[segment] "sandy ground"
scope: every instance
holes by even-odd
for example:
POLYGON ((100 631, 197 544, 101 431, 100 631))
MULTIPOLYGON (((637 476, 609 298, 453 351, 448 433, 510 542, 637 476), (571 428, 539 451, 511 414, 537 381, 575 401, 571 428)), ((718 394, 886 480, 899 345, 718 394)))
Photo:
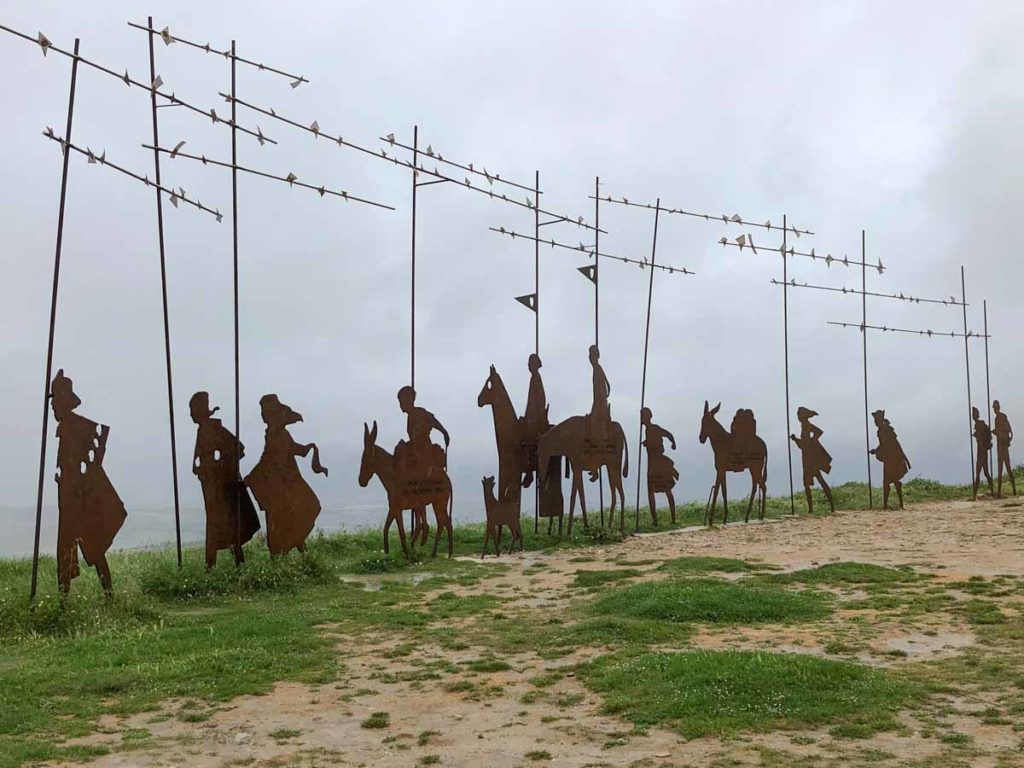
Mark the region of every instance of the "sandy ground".
MULTIPOLYGON (((267 696, 240 698, 221 708, 206 723, 152 722, 152 713, 112 722, 89 741, 119 744, 123 727, 147 728, 156 739, 151 750, 113 753, 92 763, 98 766, 412 766, 432 764, 434 754, 443 766, 506 768, 528 765, 585 766, 826 765, 958 765, 944 757, 949 746, 920 734, 921 723, 907 717, 908 734, 883 734, 864 740, 832 739, 826 730, 687 740, 672 732, 654 729, 643 735, 634 734, 629 723, 600 713, 600 700, 569 675, 544 691, 543 698, 524 704, 520 697, 534 690, 529 678, 597 652, 583 648, 576 657, 547 662, 531 654, 516 657, 512 670, 476 676, 478 696, 443 689, 446 681, 388 682, 380 674, 422 670, 423 664, 445 658, 440 647, 422 646, 409 656, 391 660, 384 654, 395 642, 384 635, 337 639, 347 667, 343 683, 320 686, 280 684, 267 696), (377 710, 390 713, 390 725, 384 729, 365 729, 359 724, 377 710), (296 735, 273 738, 282 728, 296 735)), ((622 544, 545 556, 530 553, 500 559, 513 569, 465 590, 494 594, 558 610, 574 591, 568 588, 576 570, 609 567, 624 560, 659 560, 688 555, 736 557, 796 569, 839 560, 914 566, 944 581, 1003 574, 1024 575, 1024 508, 1000 502, 955 502, 920 506, 903 512, 856 512, 815 519, 801 519, 634 537, 622 544), (568 562, 581 555, 594 558, 593 562, 568 562), (549 566, 542 570, 525 568, 541 562, 549 566)), ((976 642, 970 630, 936 621, 925 635, 919 625, 890 627, 872 637, 863 659, 872 664, 894 663, 886 651, 901 651, 911 658, 936 658, 957 653, 976 642)), ((761 647, 792 652, 821 653, 822 633, 796 626, 698 632, 693 643, 709 647, 761 647)), ((1024 766, 1020 735, 1005 726, 986 726, 966 716, 956 724, 975 738, 967 766, 1024 766)), ((446 658, 456 662, 478 658, 481 650, 471 648, 446 658)), ((954 702, 964 713, 984 706, 984 702, 954 702)))

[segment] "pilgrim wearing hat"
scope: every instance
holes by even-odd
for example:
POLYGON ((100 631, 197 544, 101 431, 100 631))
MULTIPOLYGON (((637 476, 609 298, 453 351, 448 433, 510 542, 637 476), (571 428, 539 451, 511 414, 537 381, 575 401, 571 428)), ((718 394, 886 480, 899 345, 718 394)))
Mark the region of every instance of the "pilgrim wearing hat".
POLYGON ((911 469, 911 465, 890 422, 886 419, 884 410, 878 410, 872 414, 877 428, 878 446, 870 451, 883 465, 883 508, 888 509, 888 500, 891 486, 896 488, 901 509, 903 508, 902 479, 911 469))
POLYGON ((262 418, 266 425, 264 451, 258 463, 245 479, 266 517, 268 547, 272 555, 284 554, 295 548, 304 553, 306 539, 312 530, 321 507, 317 496, 303 478, 297 465, 296 456, 306 457, 312 450, 312 470, 327 476, 327 469, 320 465, 318 447, 312 443, 304 445, 296 443, 287 430, 288 425, 302 421, 302 416, 281 402, 276 394, 266 394, 260 400, 262 418))
POLYGON ((547 431, 551 426, 548 420, 548 408, 544 386, 540 371, 542 364, 538 354, 530 354, 528 361, 528 369, 530 373, 530 379, 527 400, 522 423, 522 441, 527 457, 527 476, 523 484, 526 488, 532 483, 533 472, 537 467, 537 447, 540 435, 547 431))
POLYGON ((109 593, 112 587, 106 554, 127 517, 124 505, 102 467, 109 429, 73 412, 82 402, 73 390, 73 382, 59 370, 51 385, 51 405, 58 424, 57 474, 59 519, 57 541, 57 570, 59 590, 63 593, 69 592, 71 580, 79 575, 78 551, 79 547, 87 564, 95 567, 103 589, 109 593))
POLYGON ((644 428, 644 436, 643 445, 646 449, 648 458, 647 481, 649 504, 653 524, 657 525, 655 493, 665 493, 669 504, 672 524, 676 523, 676 511, 673 490, 679 478, 679 474, 671 458, 665 455, 665 440, 669 441, 673 450, 676 450, 676 440, 670 431, 653 422, 653 415, 650 408, 644 406, 641 410, 641 424, 644 428))
POLYGON ((973 498, 976 498, 982 472, 986 477, 989 487, 990 495, 994 496, 995 492, 989 467, 989 455, 993 444, 992 432, 986 421, 982 419, 978 407, 972 407, 972 416, 974 423, 973 435, 977 444, 975 471, 973 482, 973 498))
POLYGON ((242 546, 251 539, 260 528, 260 522, 249 493, 241 481, 239 471, 239 459, 244 456, 244 448, 218 418, 212 418, 219 408, 209 409, 209 393, 202 391, 194 393, 189 403, 191 416, 197 427, 195 449, 192 470, 201 483, 206 514, 206 565, 208 569, 215 566, 218 550, 231 549, 237 565, 244 561, 242 546))
POLYGON ((996 439, 997 459, 998 464, 997 495, 1001 497, 1001 489, 1004 467, 1008 474, 1013 494, 1016 496, 1015 480, 1009 452, 1013 436, 1013 430, 1007 415, 1002 409, 999 401, 995 400, 992 404, 995 415, 993 430, 996 439))
POLYGON ((835 510, 831 489, 824 477, 831 469, 832 458, 820 442, 823 431, 809 420, 818 415, 816 411, 800 406, 796 414, 801 425, 801 434, 799 438, 794 434, 789 436, 801 451, 803 470, 803 481, 809 512, 813 512, 812 487, 816 479, 819 483, 834 513, 835 510))

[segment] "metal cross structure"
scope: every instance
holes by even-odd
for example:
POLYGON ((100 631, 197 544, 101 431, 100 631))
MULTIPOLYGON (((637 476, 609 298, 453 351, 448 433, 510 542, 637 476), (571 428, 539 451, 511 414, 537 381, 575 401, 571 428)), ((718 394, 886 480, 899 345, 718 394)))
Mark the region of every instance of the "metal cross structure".
MULTIPOLYGON (((868 373, 867 334, 868 330, 912 335, 924 338, 964 338, 966 387, 968 400, 969 440, 972 479, 975 465, 973 435, 974 427, 971 415, 972 401, 970 374, 970 357, 969 342, 971 338, 984 338, 986 350, 986 391, 990 396, 988 354, 987 303, 984 310, 984 330, 981 335, 968 328, 965 271, 961 265, 961 296, 959 300, 954 296, 944 299, 927 298, 903 293, 889 294, 867 291, 865 277, 861 290, 794 283, 794 287, 798 287, 842 292, 846 294, 860 295, 862 300, 862 318, 860 323, 828 321, 828 325, 861 330, 863 337, 863 360, 865 403, 865 431, 868 473, 869 505, 873 507, 871 472, 870 435, 868 424, 868 373), (868 296, 902 301, 914 304, 940 304, 952 307, 961 307, 964 326, 962 332, 941 332, 930 329, 912 329, 882 325, 867 324, 866 300, 868 296)), ((866 238, 862 230, 862 249, 866 238)), ((990 409, 988 419, 991 423, 990 409)))

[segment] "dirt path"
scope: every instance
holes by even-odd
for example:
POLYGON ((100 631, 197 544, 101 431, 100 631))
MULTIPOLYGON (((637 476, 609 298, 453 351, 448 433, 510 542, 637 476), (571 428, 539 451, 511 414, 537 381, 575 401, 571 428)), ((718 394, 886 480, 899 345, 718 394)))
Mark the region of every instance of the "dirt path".
MULTIPOLYGON (((596 653, 583 648, 576 656, 548 662, 531 653, 515 657, 512 669, 479 672, 469 688, 449 690, 452 676, 443 671, 445 662, 460 663, 481 657, 481 648, 453 653, 428 644, 395 658, 394 641, 384 636, 338 637, 346 666, 342 683, 320 686, 280 684, 267 696, 240 698, 221 708, 205 723, 184 723, 172 718, 155 723, 152 713, 106 724, 110 733, 90 737, 91 742, 119 744, 121 728, 147 728, 157 740, 145 751, 113 753, 92 763, 97 766, 406 766, 431 765, 501 768, 529 765, 573 766, 661 766, 750 765, 836 765, 880 764, 878 754, 890 754, 893 766, 938 756, 947 745, 919 733, 920 723, 909 721, 906 735, 883 734, 861 741, 837 740, 822 732, 756 734, 730 740, 703 738, 687 742, 672 732, 656 729, 638 735, 625 721, 601 714, 599 700, 568 674, 542 690, 530 680, 596 653), (387 712, 391 719, 384 729, 361 726, 373 712, 387 712)), ((1003 574, 1024 575, 1024 507, 995 502, 926 504, 903 512, 856 512, 815 519, 791 519, 765 524, 641 536, 619 545, 546 555, 528 554, 500 559, 513 569, 464 589, 468 594, 488 593, 555 610, 564 607, 576 571, 691 555, 733 557, 797 569, 839 560, 891 565, 911 565, 944 581, 1003 574)), ((975 642, 972 633, 936 624, 923 638, 914 629, 895 627, 873 639, 879 653, 864 656, 869 663, 884 663, 884 650, 897 649, 906 656, 936 657, 955 653, 975 642)), ((708 647, 749 646, 816 653, 822 641, 797 627, 729 632, 701 631, 692 642, 708 647)), ((1020 765, 1012 755, 1020 739, 1010 730, 971 723, 974 754, 969 765, 1020 765)))

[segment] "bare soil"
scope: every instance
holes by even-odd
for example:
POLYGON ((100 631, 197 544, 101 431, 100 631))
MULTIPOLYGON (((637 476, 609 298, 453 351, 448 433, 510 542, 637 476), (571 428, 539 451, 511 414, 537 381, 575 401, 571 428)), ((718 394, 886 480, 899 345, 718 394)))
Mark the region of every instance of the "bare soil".
MULTIPOLYGON (((429 643, 400 658, 387 657, 396 640, 382 634, 337 638, 338 651, 346 667, 341 683, 318 686, 279 683, 269 695, 239 698, 218 709, 206 722, 189 723, 149 713, 110 723, 89 741, 119 748, 124 728, 147 728, 155 738, 142 751, 117 751, 92 763, 97 766, 398 766, 437 765, 496 768, 530 765, 566 766, 929 765, 1024 766, 1021 735, 1009 725, 986 725, 968 714, 985 703, 976 699, 950 700, 957 729, 974 739, 964 757, 948 744, 923 732, 919 720, 905 716, 906 731, 857 740, 834 738, 825 730, 744 735, 725 740, 709 737, 688 741, 667 729, 635 734, 630 723, 602 713, 599 699, 570 675, 540 690, 530 678, 602 652, 583 648, 573 657, 548 662, 529 652, 508 660, 513 669, 476 675, 472 692, 444 689, 451 677, 442 671, 439 680, 396 680, 394 676, 429 669, 432 662, 478 659, 484 649, 472 648, 453 654, 429 643), (388 712, 388 727, 374 729, 361 726, 373 712, 388 712)), ((484 593, 514 598, 518 602, 557 612, 575 592, 570 588, 576 571, 693 555, 740 558, 794 570, 840 560, 898 566, 911 565, 945 584, 975 576, 1024 575, 1024 508, 997 501, 931 503, 903 511, 858 511, 829 516, 634 537, 621 544, 545 555, 529 553, 499 559, 513 569, 464 589, 467 594, 484 593)), ((867 664, 882 665, 954 656, 977 642, 972 629, 945 616, 879 626, 861 641, 855 656, 867 664)), ((845 638, 842 612, 823 625, 700 630, 692 644, 710 648, 755 648, 822 655, 827 642, 845 638)), ((174 714, 181 702, 166 702, 165 714, 174 714)), ((657 562, 632 567, 653 570, 657 562)))

